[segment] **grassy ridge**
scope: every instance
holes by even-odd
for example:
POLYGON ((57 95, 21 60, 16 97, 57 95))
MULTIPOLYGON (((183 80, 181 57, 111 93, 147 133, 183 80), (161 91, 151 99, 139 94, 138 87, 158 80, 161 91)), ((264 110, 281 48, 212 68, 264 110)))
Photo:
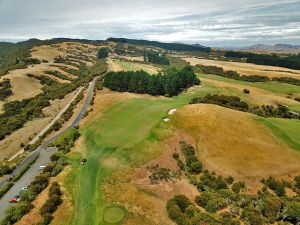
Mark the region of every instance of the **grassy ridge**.
POLYGON ((257 120, 269 128, 279 139, 287 144, 292 148, 296 150, 300 151, 300 121, 298 120, 293 120, 274 118, 260 118, 257 120))
POLYGON ((207 78, 209 79, 221 81, 230 83, 243 84, 241 85, 251 86, 259 88, 270 91, 275 93, 284 94, 295 94, 300 93, 300 87, 298 86, 293 85, 284 83, 272 82, 258 82, 254 83, 250 82, 236 80, 219 76, 215 75, 206 75, 202 74, 200 75, 199 75, 201 80, 201 77, 207 78))

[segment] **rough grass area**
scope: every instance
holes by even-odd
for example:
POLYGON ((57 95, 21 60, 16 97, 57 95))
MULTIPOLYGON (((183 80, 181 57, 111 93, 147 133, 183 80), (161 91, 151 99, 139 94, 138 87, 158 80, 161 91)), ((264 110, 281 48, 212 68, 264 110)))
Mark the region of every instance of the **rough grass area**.
POLYGON ((275 93, 288 95, 289 94, 299 94, 300 92, 300 86, 297 86, 283 83, 273 82, 258 82, 254 83, 250 82, 240 81, 215 75, 207 75, 201 74, 200 77, 201 80, 201 76, 202 77, 215 80, 231 83, 239 84, 256 87, 259 88, 270 91, 275 93))
POLYGON ((292 148, 296 150, 300 151, 300 121, 298 120, 291 120, 275 118, 260 118, 259 121, 265 125, 278 137, 292 148))
POLYGON ((113 64, 115 64, 118 66, 114 67, 113 65, 113 69, 115 72, 114 68, 116 68, 118 72, 120 70, 129 71, 134 71, 143 70, 149 73, 150 74, 157 74, 157 73, 159 70, 160 69, 156 67, 151 65, 140 63, 129 62, 127 61, 113 60, 113 64))
MULTIPOLYGON (((201 159, 207 168, 225 176, 230 176, 243 180, 254 180, 259 181, 260 179, 271 175, 280 177, 299 173, 300 169, 300 154, 288 147, 285 143, 279 142, 275 136, 266 128, 257 122, 254 118, 259 118, 250 114, 233 110, 218 106, 206 104, 187 105, 178 110, 174 117, 173 121, 176 126, 192 136, 197 141, 199 154, 201 159)), ((282 134, 291 135, 295 133, 290 139, 295 140, 299 139, 299 124, 292 120, 278 120, 282 122, 282 134)))

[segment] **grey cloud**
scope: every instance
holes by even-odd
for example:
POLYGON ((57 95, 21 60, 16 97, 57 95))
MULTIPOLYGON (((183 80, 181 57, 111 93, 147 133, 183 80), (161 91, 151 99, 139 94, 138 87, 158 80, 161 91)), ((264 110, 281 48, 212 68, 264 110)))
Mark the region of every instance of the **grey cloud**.
POLYGON ((1 30, 0 39, 23 39, 33 37, 42 38, 63 37, 72 37, 96 39, 104 39, 111 36, 119 37, 140 38, 170 41, 205 44, 210 46, 239 44, 244 45, 259 43, 300 43, 300 14, 299 10, 300 0, 261 1, 257 0, 240 1, 232 0, 213 0, 209 1, 189 0, 168 0, 164 1, 158 0, 147 1, 143 0, 130 0, 126 1, 116 0, 112 1, 108 0, 58 0, 29 0, 25 1, 15 0, 0 0, 0 24, 1 30))

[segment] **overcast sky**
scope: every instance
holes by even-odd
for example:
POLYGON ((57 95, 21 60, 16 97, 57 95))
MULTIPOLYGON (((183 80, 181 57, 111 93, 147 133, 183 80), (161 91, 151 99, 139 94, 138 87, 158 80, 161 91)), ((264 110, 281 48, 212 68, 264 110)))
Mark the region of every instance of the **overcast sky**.
POLYGON ((111 37, 120 37, 155 40, 169 42, 197 43, 209 46, 242 46, 260 43, 267 44, 284 43, 300 45, 300 0, 196 0, 67 0, 0 0, 0 40, 11 41, 17 41, 32 38, 45 39, 59 37, 81 38, 102 40, 111 37))

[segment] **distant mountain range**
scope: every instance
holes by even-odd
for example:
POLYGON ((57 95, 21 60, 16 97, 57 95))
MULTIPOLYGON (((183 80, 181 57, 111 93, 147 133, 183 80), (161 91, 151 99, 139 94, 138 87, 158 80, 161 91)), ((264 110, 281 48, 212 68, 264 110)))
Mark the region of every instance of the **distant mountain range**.
POLYGON ((259 52, 266 52, 273 53, 271 52, 278 53, 300 53, 300 45, 281 44, 270 45, 262 44, 251 45, 253 46, 242 47, 237 49, 233 49, 236 50, 248 51, 259 52))

